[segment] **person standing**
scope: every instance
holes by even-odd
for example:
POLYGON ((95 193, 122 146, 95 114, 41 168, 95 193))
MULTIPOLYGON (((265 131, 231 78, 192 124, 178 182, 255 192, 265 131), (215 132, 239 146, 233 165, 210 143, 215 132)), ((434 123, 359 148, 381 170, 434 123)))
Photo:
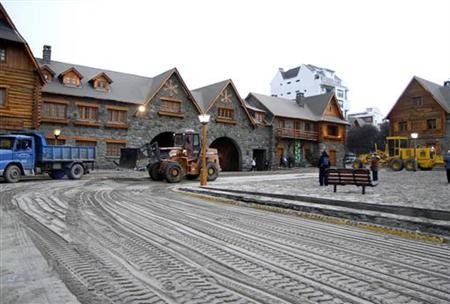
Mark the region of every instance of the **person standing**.
POLYGON ((252 160, 251 166, 252 166, 251 172, 252 171, 256 171, 256 162, 254 157, 252 160))
POLYGON ((372 180, 375 182, 379 181, 378 180, 378 176, 379 164, 380 158, 376 152, 372 154, 372 155, 370 163, 370 169, 372 172, 372 180))
POLYGON ((326 151, 323 151, 320 157, 318 166, 319 168, 319 182, 320 186, 327 186, 328 184, 328 182, 326 176, 326 169, 330 167, 330 163, 328 153, 327 155, 326 151))
POLYGON ((448 183, 450 183, 450 150, 448 150, 446 155, 444 159, 445 160, 445 164, 447 179, 448 183))

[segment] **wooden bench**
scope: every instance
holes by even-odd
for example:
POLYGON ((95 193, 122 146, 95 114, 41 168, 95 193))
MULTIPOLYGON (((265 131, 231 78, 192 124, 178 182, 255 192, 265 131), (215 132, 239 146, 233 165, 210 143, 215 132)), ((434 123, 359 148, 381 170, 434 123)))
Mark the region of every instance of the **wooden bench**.
POLYGON ((337 185, 354 185, 362 187, 362 194, 365 194, 365 187, 372 187, 377 186, 372 183, 370 174, 370 170, 366 169, 355 169, 339 168, 337 169, 331 168, 326 170, 326 176, 328 185, 334 185, 334 193, 337 189, 337 185))

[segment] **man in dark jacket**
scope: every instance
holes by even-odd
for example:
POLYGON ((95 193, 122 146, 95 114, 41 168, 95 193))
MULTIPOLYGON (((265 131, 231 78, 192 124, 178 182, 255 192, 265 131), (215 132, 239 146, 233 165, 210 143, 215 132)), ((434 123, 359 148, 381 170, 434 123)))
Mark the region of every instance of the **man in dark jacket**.
POLYGON ((450 183, 450 150, 448 150, 447 153, 444 158, 445 162, 445 164, 447 179, 448 183, 450 183))
POLYGON ((319 180, 320 186, 327 186, 328 184, 327 177, 326 179, 325 173, 326 169, 330 167, 330 162, 328 154, 327 155, 326 151, 323 151, 320 157, 318 166, 319 168, 319 180))

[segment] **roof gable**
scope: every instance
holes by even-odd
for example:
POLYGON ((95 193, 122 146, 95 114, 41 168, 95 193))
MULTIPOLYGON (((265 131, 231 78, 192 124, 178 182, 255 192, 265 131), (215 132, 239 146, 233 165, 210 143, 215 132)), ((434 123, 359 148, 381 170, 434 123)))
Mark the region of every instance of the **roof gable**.
POLYGON ((39 65, 34 56, 30 48, 24 38, 20 34, 9 16, 1 3, 0 4, 0 39, 3 39, 20 43, 24 45, 27 55, 39 76, 41 84, 45 84, 46 80, 40 69, 39 65))
POLYGON ((187 87, 184 81, 176 68, 173 68, 169 70, 158 75, 154 77, 148 94, 144 105, 146 105, 152 101, 159 91, 164 90, 169 96, 173 96, 177 93, 178 85, 173 82, 172 77, 175 76, 181 85, 181 89, 184 91, 188 98, 192 102, 199 113, 202 113, 202 110, 194 97, 191 92, 187 87))
POLYGON ((396 101, 386 116, 389 119, 393 111, 397 105, 404 96, 415 82, 416 82, 426 91, 431 94, 434 100, 448 113, 450 113, 450 87, 445 87, 421 78, 414 75, 413 77, 396 101))
POLYGON ((74 67, 70 67, 70 68, 60 73, 59 77, 62 78, 66 75, 70 73, 72 73, 76 74, 76 75, 80 80, 84 78, 82 74, 74 67))
POLYGON ((90 79, 89 82, 94 82, 95 80, 103 78, 104 79, 110 84, 114 82, 113 81, 106 73, 102 72, 98 74, 90 79))
POLYGON ((224 105, 228 103, 232 102, 232 95, 234 94, 240 106, 245 113, 251 124, 254 126, 256 125, 245 104, 245 103, 239 94, 232 80, 230 79, 216 83, 200 88, 196 89, 192 91, 193 95, 202 106, 204 113, 207 113, 216 103, 220 103, 224 105))

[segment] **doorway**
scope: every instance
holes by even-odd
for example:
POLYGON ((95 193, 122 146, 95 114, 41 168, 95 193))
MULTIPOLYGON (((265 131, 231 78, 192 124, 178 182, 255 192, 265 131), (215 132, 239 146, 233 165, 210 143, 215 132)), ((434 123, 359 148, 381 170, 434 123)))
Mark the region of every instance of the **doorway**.
POLYGON ((265 168, 266 156, 266 150, 264 149, 254 149, 253 152, 253 158, 255 159, 256 165, 256 170, 260 171, 264 170, 268 170, 265 168))

